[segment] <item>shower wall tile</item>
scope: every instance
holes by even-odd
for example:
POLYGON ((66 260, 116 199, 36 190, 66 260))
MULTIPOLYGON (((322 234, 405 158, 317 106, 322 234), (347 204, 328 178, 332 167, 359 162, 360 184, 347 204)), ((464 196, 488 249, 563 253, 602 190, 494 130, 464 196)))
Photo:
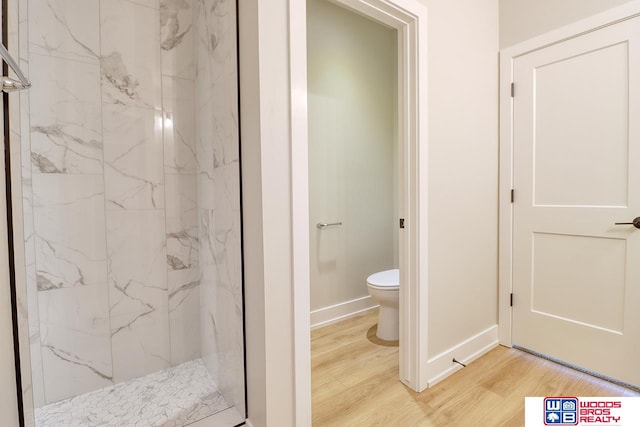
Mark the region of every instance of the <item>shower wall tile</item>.
POLYGON ((169 270, 180 270, 197 268, 199 263, 199 252, 197 210, 196 175, 166 175, 165 180, 166 202, 167 261, 169 270))
POLYGON ((161 109, 160 31, 158 10, 125 0, 100 0, 101 64, 103 97, 104 103, 141 107, 149 109, 161 109))
POLYGON ((39 327, 37 313, 37 281, 36 270, 35 247, 34 219, 32 202, 33 198, 32 191, 31 180, 27 183, 23 180, 23 212, 24 224, 23 228, 24 232, 25 268, 26 276, 25 281, 28 298, 28 305, 29 319, 35 318, 35 321, 29 323, 29 327, 31 331, 37 331, 39 327))
POLYGON ((218 282, 219 288, 224 289, 234 298, 228 302, 237 307, 241 307, 242 301, 241 288, 237 285, 242 282, 241 260, 240 217, 238 212, 234 212, 226 211, 227 215, 222 215, 216 216, 214 240, 216 251, 215 253, 218 277, 218 282))
POLYGON ((34 399, 38 406, 201 357, 229 400, 243 410, 243 357, 239 207, 239 176, 235 0, 22 0, 22 31, 29 27, 29 52, 22 55, 36 89, 22 95, 23 162, 25 221, 29 221, 27 206, 33 205, 33 227, 25 226, 26 258, 31 327, 29 331, 34 399))
POLYGON ((194 44, 194 28, 193 24, 194 18, 194 0, 160 0, 160 25, 162 74, 192 80, 195 78, 194 44))
POLYGON ((198 163, 195 140, 196 119, 195 108, 195 75, 193 33, 193 0, 160 0, 161 47, 164 126, 164 143, 167 222, 167 261, 169 288, 169 307, 171 342, 171 364, 177 364, 200 357, 200 322, 199 249, 197 183, 198 163))
MULTIPOLYGON (((36 275, 34 221, 33 216, 33 196, 31 174, 31 161, 29 91, 22 91, 17 94, 18 103, 10 99, 10 117, 19 119, 18 129, 20 134, 13 139, 20 142, 20 155, 22 186, 22 197, 24 252, 25 259, 24 263, 25 271, 24 285, 26 289, 28 324, 28 352, 25 346, 21 346, 21 361, 26 363, 27 367, 23 368, 23 395, 25 410, 25 425, 32 425, 36 422, 32 418, 33 413, 29 407, 29 399, 35 408, 45 405, 40 336, 38 297, 36 275), (30 385, 24 380, 25 371, 30 377, 30 385)), ((9 37, 9 50, 18 57, 18 61, 22 70, 30 77, 28 55, 28 13, 27 2, 17 2, 18 12, 18 36, 19 52, 15 53, 14 37, 9 37)), ((17 128, 12 125, 12 132, 17 128)))
POLYGON ((197 0, 196 23, 196 109, 198 128, 196 142, 200 172, 198 181, 201 234, 201 246, 202 280, 201 284, 202 336, 202 347, 203 359, 210 370, 215 362, 217 376, 223 396, 241 412, 244 407, 243 370, 242 291, 240 232, 240 204, 236 42, 236 3, 231 0, 197 0), (214 357, 209 351, 216 351, 214 357))
POLYGON ((33 193, 37 283, 38 290, 42 291, 51 289, 81 286, 106 286, 106 264, 104 215, 104 194, 101 176, 88 175, 82 176, 57 174, 37 175, 33 175, 33 193))
MULTIPOLYGON (((235 82, 237 76, 236 53, 236 13, 234 0, 195 0, 196 4, 195 18, 196 22, 195 44, 196 54, 196 72, 199 79, 203 79, 202 83, 211 87, 218 82, 217 77, 223 75, 228 77, 227 83, 235 82)), ((231 86, 225 92, 235 100, 238 95, 231 86)), ((216 89, 216 95, 221 95, 221 88, 216 89)), ((211 97, 209 92, 203 99, 211 97)))
POLYGON ((25 243, 25 267, 26 277, 25 283, 27 296, 28 324, 30 349, 29 354, 31 365, 31 377, 33 398, 35 407, 40 407, 44 405, 44 389, 40 342, 40 332, 38 298, 35 252, 35 237, 33 227, 33 220, 31 186, 23 187, 23 204, 25 243))
POLYGON ((169 292, 169 312, 171 347, 171 364, 175 365, 199 358, 201 354, 200 349, 200 301, 199 272, 196 268, 187 270, 173 271, 168 272, 169 292))
POLYGON ((200 249, 200 271, 201 275, 200 286, 200 315, 201 355, 206 367, 215 379, 219 382, 219 366, 218 359, 220 347, 218 336, 218 329, 224 327, 226 322, 219 324, 216 314, 217 306, 218 267, 216 258, 215 223, 216 211, 212 209, 198 209, 200 249))
POLYGON ((146 374, 170 366, 167 274, 166 261, 165 219, 163 210, 140 210, 136 211, 111 211, 107 213, 107 246, 109 265, 109 292, 114 380, 119 382, 146 374))
POLYGON ((100 55, 99 44, 99 0, 29 0, 28 18, 29 22, 29 46, 30 54, 37 54, 75 60, 94 64, 98 64, 100 55))
POLYGON ((165 174, 195 174, 198 170, 195 143, 195 127, 194 82, 190 80, 180 79, 163 75, 163 81, 164 139, 165 174))
POLYGON ((214 146, 215 152, 214 163, 216 167, 237 163, 239 159, 238 138, 237 95, 237 89, 235 72, 232 76, 222 73, 218 75, 214 70, 215 86, 220 86, 215 89, 221 93, 212 98, 210 110, 214 111, 213 132, 214 137, 217 142, 214 146))
POLYGON ((213 210, 199 209, 201 252, 200 263, 201 275, 200 294, 201 338, 201 353, 206 366, 219 383, 225 396, 240 406, 244 395, 242 386, 243 370, 243 330, 241 253, 240 242, 240 213, 224 209, 213 210))
POLYGON ((164 209, 164 181, 161 115, 159 111, 126 106, 105 104, 103 108, 105 179, 107 210, 130 209, 164 209))
MULTIPOLYGON (((208 280, 201 280, 200 287, 200 300, 199 317, 200 315, 201 356, 208 370, 216 381, 219 382, 220 372, 218 360, 219 356, 220 344, 218 338, 218 331, 227 325, 227 320, 218 325, 216 316, 217 286, 213 277, 208 280)), ((203 279, 206 273, 202 272, 203 279)))
POLYGON ((126 0, 131 3, 151 8, 157 10, 159 7, 159 0, 126 0))
POLYGON ((50 403, 113 384, 110 344, 107 286, 83 286, 74 288, 58 289, 39 293, 39 306, 44 383, 46 403, 50 403))
POLYGON ((240 210, 240 200, 239 163, 237 160, 216 168, 213 174, 214 180, 214 191, 216 195, 216 199, 218 206, 223 205, 225 213, 229 214, 240 210))
POLYGON ((41 350, 40 345, 40 332, 38 298, 37 278, 36 269, 33 206, 33 200, 29 157, 22 158, 23 166, 23 194, 24 238, 25 260, 25 282, 27 297, 28 327, 29 335, 29 353, 32 393, 35 408, 45 405, 41 350), (28 173, 28 179, 25 179, 25 173, 28 173))
POLYGON ((168 294, 167 289, 159 288, 155 286, 149 286, 132 280, 123 286, 115 282, 110 282, 109 292, 111 300, 111 308, 110 315, 118 321, 112 320, 112 334, 116 335, 123 329, 135 326, 135 323, 144 317, 152 315, 156 312, 167 309, 167 302, 168 294))
POLYGON ((241 271, 239 213, 224 209, 200 211, 201 238, 202 242, 201 249, 202 253, 201 260, 202 265, 203 285, 213 283, 219 288, 226 288, 231 292, 236 292, 240 295, 241 271))
MULTIPOLYGON (((196 145, 199 171, 198 176, 198 191, 199 207, 206 209, 212 209, 216 208, 228 211, 238 211, 240 207, 240 197, 238 137, 235 133, 227 134, 223 129, 215 128, 218 123, 209 118, 207 125, 199 126, 196 145), (235 148, 225 147, 224 141, 235 137, 235 148), (207 141, 215 141, 215 144, 208 143, 207 141)), ((205 114, 201 111, 197 111, 199 124, 205 121, 205 114)), ((204 104, 212 116, 213 103, 204 104)), ((233 121, 231 114, 229 114, 229 120, 233 121)))
MULTIPOLYGON (((216 218, 217 212, 213 209, 198 209, 200 252, 199 263, 201 274, 201 286, 216 285, 218 278, 218 269, 219 267, 217 263, 219 259, 216 254, 217 248, 215 230, 216 218)), ((215 307, 215 299, 211 301, 207 299, 203 301, 203 307, 212 311, 211 307, 215 307)))
POLYGON ((197 86, 196 97, 196 110, 198 114, 198 128, 204 138, 200 140, 205 146, 211 146, 215 153, 214 165, 218 166, 237 161, 239 157, 238 143, 237 84, 235 2, 228 0, 215 1, 209 0, 198 0, 198 8, 196 12, 197 28, 196 50, 197 54, 197 86), (209 137, 215 138, 213 144, 209 137))
MULTIPOLYGON (((236 113, 229 111, 237 102, 236 98, 228 99, 234 104, 222 106, 210 99, 201 104, 200 91, 196 90, 196 122, 199 123, 196 141, 200 171, 211 174, 214 169, 238 163, 239 159, 237 120, 236 113), (220 114, 214 113, 217 109, 222 110, 220 114)), ((221 76, 219 84, 224 86, 224 78, 221 76)), ((209 97, 206 93, 203 97, 209 97)))
MULTIPOLYGON (((29 338, 30 348, 29 356, 31 377, 32 377, 32 388, 34 407, 37 408, 44 406, 46 402, 44 392, 44 379, 42 361, 42 352, 39 329, 39 323, 35 333, 31 333, 29 338)), ((29 323, 36 322, 30 318, 29 323)))
POLYGON ((164 290, 164 305, 154 307, 136 317, 128 315, 118 316, 112 315, 111 319, 112 325, 112 332, 111 343, 112 347, 114 379, 116 383, 143 376, 148 374, 171 366, 170 359, 169 317, 167 301, 167 291, 164 290))
MULTIPOLYGON (((220 333, 218 338, 220 342, 225 344, 220 346, 218 357, 219 369, 219 386, 227 399, 234 403, 237 407, 241 408, 244 401, 244 354, 243 341, 244 343, 243 331, 241 327, 229 327, 219 328, 220 333)), ((242 306, 235 303, 236 298, 232 289, 227 288, 218 290, 218 310, 217 314, 220 319, 227 319, 226 324, 242 325, 243 314, 242 306)))
MULTIPOLYGON (((214 197, 215 193, 215 183, 212 172, 211 174, 202 171, 197 174, 197 187, 198 209, 201 210, 210 210, 215 209, 214 197)), ((205 156, 201 154, 201 150, 198 150, 199 158, 201 163, 205 156)))
POLYGON ((31 103, 31 160, 34 173, 102 174, 103 168, 102 126, 100 80, 100 69, 98 65, 33 54, 31 58, 31 70, 30 77, 34 86, 43 89, 30 91, 31 103))
POLYGON ((198 196, 201 280, 201 340, 202 356, 206 366, 219 382, 224 396, 240 411, 244 407, 243 372, 242 304, 240 299, 242 292, 239 219, 239 155, 237 105, 237 83, 235 1, 196 0, 196 86, 195 97, 197 130, 196 137, 196 149, 198 160, 198 196), (235 356, 239 357, 237 361, 231 360, 235 356))
POLYGON ((218 292, 216 318, 219 323, 225 322, 229 326, 220 329, 218 338, 220 343, 219 365, 220 373, 219 382, 220 388, 225 396, 238 407, 243 407, 244 397, 244 351, 244 342, 242 325, 243 319, 241 246, 241 236, 240 213, 236 211, 232 218, 232 223, 220 228, 216 234, 225 236, 218 239, 220 247, 220 260, 218 292))
MULTIPOLYGON (((20 136, 21 158, 22 173, 23 185, 31 185, 31 176, 32 170, 31 166, 30 117, 30 93, 27 91, 20 91, 19 103, 20 111, 20 136)), ((25 73, 29 73, 28 68, 28 64, 24 67, 26 68, 25 73)), ((22 61, 21 62, 21 67, 26 64, 22 61)))
POLYGON ((111 211, 107 213, 107 245, 109 268, 110 310, 111 316, 119 316, 131 314, 140 315, 148 311, 153 311, 159 306, 166 306, 167 277, 166 272, 166 254, 164 230, 164 212, 160 210, 148 210, 144 211, 111 211))
MULTIPOLYGON (((18 46, 18 57, 21 69, 28 74, 29 41, 29 28, 28 24, 29 20, 28 1, 22 1, 17 2, 18 10, 18 38, 17 42, 18 46)), ((15 40, 12 36, 9 40, 15 40)), ((21 106, 19 110, 23 110, 21 106)))

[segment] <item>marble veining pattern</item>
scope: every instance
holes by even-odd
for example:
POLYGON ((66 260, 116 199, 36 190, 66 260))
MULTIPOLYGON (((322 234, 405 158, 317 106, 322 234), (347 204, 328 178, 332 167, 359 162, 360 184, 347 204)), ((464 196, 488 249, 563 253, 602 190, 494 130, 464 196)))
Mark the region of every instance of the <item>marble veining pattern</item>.
POLYGON ((172 365, 201 357, 200 328, 200 300, 201 296, 198 269, 187 269, 168 272, 169 290, 169 315, 170 325, 171 359, 172 365))
MULTIPOLYGON (((30 123, 29 92, 21 91, 11 96, 9 104, 11 121, 19 120, 19 125, 10 122, 11 132, 18 132, 13 141, 20 141, 20 160, 23 184, 22 188, 23 228, 25 248, 25 278, 23 282, 26 289, 28 334, 29 346, 20 346, 20 351, 23 374, 23 396, 25 424, 31 427, 34 423, 34 408, 44 405, 44 389, 41 356, 37 287, 36 280, 35 247, 31 169, 30 123)), ((19 59, 20 68, 28 75, 32 74, 29 69, 28 24, 28 8, 26 2, 17 2, 18 16, 18 22, 17 37, 12 34, 12 26, 14 22, 15 16, 9 15, 9 51, 19 59), (14 51, 17 47, 19 52, 14 51)), ((20 293, 20 286, 16 286, 20 293)), ((19 338, 23 343, 23 336, 19 338)), ((18 323, 24 328, 24 324, 18 323)))
POLYGON ((166 242, 164 234, 164 210, 142 210, 140 211, 111 211, 107 214, 109 281, 109 292, 114 379, 117 383, 170 366, 168 295, 166 267, 166 242))
MULTIPOLYGON (((235 2, 228 0, 20 0, 20 53, 16 55, 35 85, 30 91, 16 94, 20 123, 11 125, 13 138, 21 140, 25 245, 26 289, 20 303, 29 324, 27 340, 33 351, 23 361, 31 363, 33 382, 25 375, 24 401, 33 396, 36 408, 196 359, 208 368, 228 402, 243 410, 243 352, 239 213, 239 175, 235 2)), ((183 418, 177 419, 164 425, 184 425, 183 418)), ((208 403, 199 408, 208 413, 208 403)))
POLYGON ((36 256, 37 286, 39 291, 78 286, 106 285, 106 266, 104 212, 104 197, 102 177, 97 175, 83 176, 58 174, 54 175, 33 174, 33 200, 36 256))
POLYGON ((103 106, 105 175, 105 185, 107 209, 114 210, 164 209, 164 180, 161 116, 159 111, 127 106, 106 104, 103 106))
POLYGON ((199 259, 199 246, 197 216, 196 179, 195 175, 166 175, 166 203, 167 261, 169 270, 198 269, 199 259))
POLYGON ((39 292, 38 296, 43 369, 44 373, 44 390, 46 402, 50 403, 113 384, 113 378, 110 346, 109 317, 106 286, 83 286, 39 292))
POLYGON ((161 109, 160 29, 158 9, 125 0, 100 0, 101 65, 103 80, 103 102, 108 103, 152 109, 161 109))
POLYGON ((77 426, 89 427, 96 426, 176 427, 185 425, 231 407, 218 391, 216 384, 201 360, 195 360, 139 378, 101 389, 43 407, 36 410, 36 425, 40 427, 77 426))
POLYGON ((164 138, 165 174, 195 174, 199 171, 195 145, 196 119, 194 100, 195 94, 194 81, 167 76, 163 76, 163 81, 164 138))
POLYGON ((159 10, 160 24, 161 60, 162 74, 164 75, 193 80, 195 78, 194 43, 194 9, 193 4, 194 0, 160 0, 159 10))
POLYGON ((196 0, 196 80, 195 84, 196 128, 196 149, 198 161, 198 201, 201 283, 201 353, 207 367, 218 379, 221 391, 234 406, 240 408, 244 406, 244 393, 241 385, 244 374, 243 370, 242 311, 241 291, 242 287, 240 244, 239 199, 240 201, 236 49, 235 24, 235 2, 230 0, 196 0))
POLYGON ((168 51, 173 49, 182 43, 183 38, 190 32, 192 25, 188 20, 186 25, 182 25, 178 15, 181 14, 183 19, 190 15, 191 7, 191 2, 184 0, 161 0, 160 5, 161 46, 162 49, 168 51))
POLYGON ((96 30, 99 25, 99 0, 29 0, 29 54, 33 53, 55 57, 97 64, 99 57, 99 34, 96 30))
POLYGON ((45 89, 30 91, 31 103, 31 159, 35 173, 99 174, 103 172, 102 158, 103 148, 102 143, 100 77, 99 67, 95 64, 88 64, 70 60, 33 54, 31 58, 32 70, 30 77, 34 86, 45 89))

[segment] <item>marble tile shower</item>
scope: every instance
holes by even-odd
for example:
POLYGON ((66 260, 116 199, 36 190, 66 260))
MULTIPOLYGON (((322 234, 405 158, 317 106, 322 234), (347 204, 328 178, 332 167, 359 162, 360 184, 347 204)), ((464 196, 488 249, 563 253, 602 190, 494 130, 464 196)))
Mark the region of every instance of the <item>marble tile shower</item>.
POLYGON ((20 141, 24 251, 22 299, 28 344, 20 347, 30 368, 23 387, 35 409, 159 372, 187 362, 201 360, 224 399, 244 415, 244 381, 240 203, 235 0, 19 0, 14 23, 20 62, 34 84, 30 91, 13 96, 15 139, 20 141))

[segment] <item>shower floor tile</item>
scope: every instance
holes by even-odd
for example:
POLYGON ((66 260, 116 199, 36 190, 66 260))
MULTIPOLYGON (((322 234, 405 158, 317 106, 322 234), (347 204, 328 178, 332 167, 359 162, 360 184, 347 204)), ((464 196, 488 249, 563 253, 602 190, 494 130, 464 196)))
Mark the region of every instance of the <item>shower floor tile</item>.
POLYGON ((139 378, 61 401, 36 409, 36 427, 61 426, 99 426, 174 427, 186 425, 230 407, 218 391, 217 386, 202 360, 198 359, 139 378))

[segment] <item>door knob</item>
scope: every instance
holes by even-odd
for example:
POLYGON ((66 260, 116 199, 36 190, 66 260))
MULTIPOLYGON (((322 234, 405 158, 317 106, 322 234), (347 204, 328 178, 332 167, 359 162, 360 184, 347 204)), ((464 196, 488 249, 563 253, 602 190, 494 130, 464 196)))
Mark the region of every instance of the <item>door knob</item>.
POLYGON ((640 229, 640 217, 636 217, 633 221, 634 222, 619 223, 615 223, 615 225, 632 225, 637 228, 640 229))

